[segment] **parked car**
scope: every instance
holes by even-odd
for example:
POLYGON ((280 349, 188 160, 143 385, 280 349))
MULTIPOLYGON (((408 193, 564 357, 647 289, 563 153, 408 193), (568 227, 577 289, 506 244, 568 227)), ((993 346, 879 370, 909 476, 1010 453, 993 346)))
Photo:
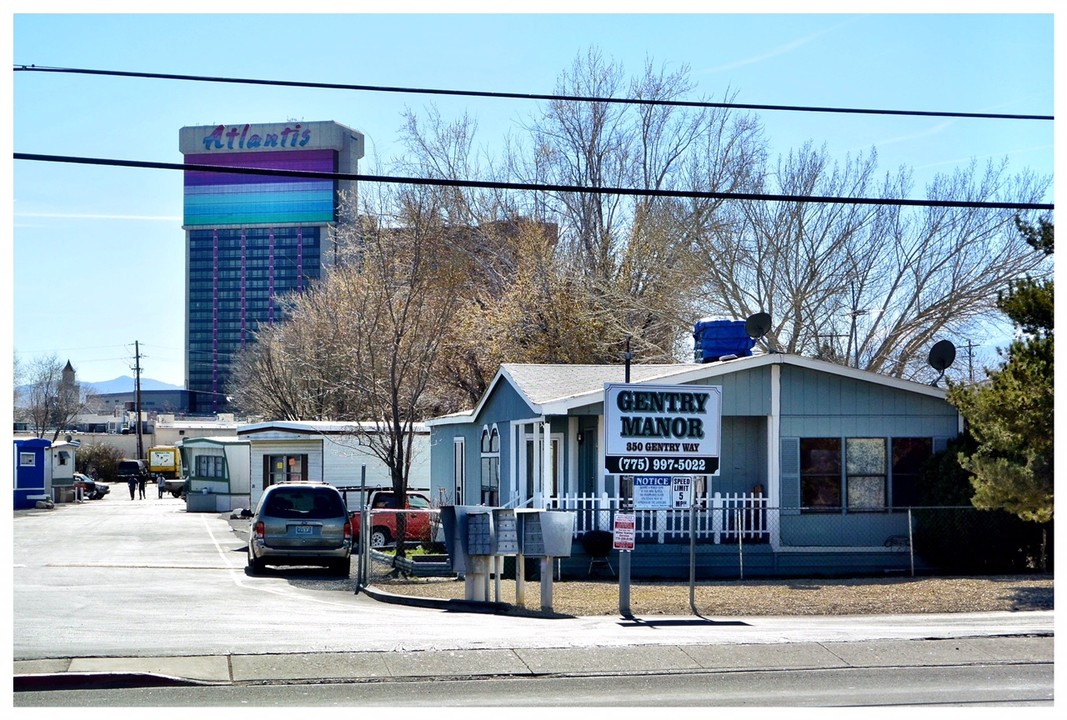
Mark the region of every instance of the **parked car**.
POLYGON ((349 573, 353 533, 348 511, 341 493, 333 486, 321 483, 293 482, 273 485, 266 488, 251 519, 247 553, 247 564, 251 574, 261 573, 267 565, 322 565, 335 573, 347 577, 349 573))
MULTIPOLYGON (((375 490, 369 496, 368 503, 370 510, 369 523, 371 527, 369 541, 371 547, 377 548, 388 546, 395 543, 398 537, 397 518, 401 513, 396 494, 390 490, 375 490)), ((406 519, 405 542, 410 543, 429 542, 432 538, 432 528, 436 526, 434 515, 438 512, 433 507, 428 497, 421 493, 409 492, 403 508, 410 511, 403 513, 406 519)), ((357 512, 352 515, 352 524, 354 536, 359 543, 362 523, 361 515, 357 512)))
POLYGON ((143 460, 136 459, 122 459, 117 463, 116 470, 117 479, 121 482, 128 482, 131 477, 139 480, 143 477, 147 479, 149 475, 147 467, 143 460))
POLYGON ((82 491, 83 497, 94 500, 101 499, 110 492, 110 487, 106 483, 96 480, 89 476, 82 473, 74 472, 74 487, 82 491))

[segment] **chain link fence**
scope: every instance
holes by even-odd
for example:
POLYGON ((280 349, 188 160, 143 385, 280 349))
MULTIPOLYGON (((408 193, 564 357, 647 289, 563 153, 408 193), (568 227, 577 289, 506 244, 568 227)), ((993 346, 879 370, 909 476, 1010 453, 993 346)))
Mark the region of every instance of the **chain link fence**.
MULTIPOLYGON (((766 576, 771 565, 775 573, 789 574, 789 562, 780 558, 815 557, 808 565, 797 564, 794 574, 853 574, 876 573, 940 575, 1050 572, 1053 566, 1052 524, 1028 523, 1003 510, 978 510, 972 507, 917 507, 891 512, 833 512, 763 506, 757 507, 654 511, 637 511, 637 558, 641 551, 658 545, 657 558, 673 558, 678 567, 689 566, 688 544, 699 547, 701 565, 720 568, 719 575, 741 577, 766 576)), ((437 510, 377 510, 369 507, 358 527, 371 527, 371 533, 359 533, 358 555, 352 561, 362 584, 385 584, 397 578, 455 578, 442 539, 437 510), (402 521, 405 526, 404 554, 397 553, 397 528, 402 521)), ((561 561, 574 577, 587 577, 591 560, 580 542, 583 532, 576 530, 572 556, 561 561)), ((502 557, 492 572, 514 577, 515 557, 502 557)), ((605 512, 598 525, 610 530, 615 510, 605 512)))
POLYGON ((384 584, 393 579, 405 577, 428 578, 432 577, 455 578, 441 536, 439 511, 431 508, 369 508, 353 513, 353 524, 356 543, 353 553, 353 567, 360 585, 384 584))

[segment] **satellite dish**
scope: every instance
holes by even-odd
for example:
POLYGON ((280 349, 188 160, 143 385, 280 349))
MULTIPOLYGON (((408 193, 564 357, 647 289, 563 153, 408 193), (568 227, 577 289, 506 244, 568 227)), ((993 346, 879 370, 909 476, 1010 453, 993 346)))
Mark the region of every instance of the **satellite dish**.
POLYGON ((764 312, 760 312, 749 317, 745 322, 745 330, 749 337, 757 340, 764 336, 771 329, 771 318, 769 314, 764 312))
POLYGON ((936 387, 938 382, 944 375, 946 370, 954 361, 956 354, 955 346, 949 340, 943 340, 936 343, 931 349, 928 358, 928 364, 940 373, 938 377, 932 381, 931 385, 936 387))
POLYGON ((943 340, 936 343, 931 349, 928 358, 929 365, 942 374, 953 362, 956 356, 956 350, 954 344, 947 340, 943 340))

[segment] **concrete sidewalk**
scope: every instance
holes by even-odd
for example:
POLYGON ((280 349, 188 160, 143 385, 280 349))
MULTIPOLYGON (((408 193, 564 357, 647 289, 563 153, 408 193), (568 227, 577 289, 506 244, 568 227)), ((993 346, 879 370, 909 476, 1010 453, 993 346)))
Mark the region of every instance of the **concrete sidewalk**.
POLYGON ((621 647, 484 649, 401 652, 364 652, 117 658, 80 658, 14 661, 14 691, 29 690, 140 687, 195 683, 218 684, 252 683, 353 682, 412 679, 441 679, 532 676, 623 675, 887 667, 905 667, 1053 663, 1053 636, 1019 636, 814 643, 683 645, 652 645, 621 647))
MULTIPOLYGON (((1054 612, 1034 612, 949 615, 753 618, 714 621, 696 618, 570 618, 548 627, 516 618, 512 627, 525 627, 525 635, 509 635, 504 646, 476 647, 485 640, 462 641, 463 625, 456 624, 456 636, 445 649, 387 650, 356 649, 334 652, 241 653, 122 657, 82 657, 14 660, 14 690, 37 690, 160 686, 182 684, 268 684, 537 676, 592 676, 882 667, 909 667, 1053 663, 1054 612), (655 632, 658 639, 628 634, 655 632)), ((376 590, 370 593, 379 602, 445 611, 439 622, 468 621, 481 613, 498 611, 494 603, 464 603, 393 595, 376 590)))

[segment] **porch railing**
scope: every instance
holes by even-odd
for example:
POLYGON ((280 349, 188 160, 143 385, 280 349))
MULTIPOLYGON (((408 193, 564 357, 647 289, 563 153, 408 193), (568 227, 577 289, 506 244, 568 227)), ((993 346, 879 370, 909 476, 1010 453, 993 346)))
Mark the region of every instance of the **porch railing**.
MULTIPOLYGON (((701 502, 692 514, 696 538, 701 541, 714 543, 735 542, 739 539, 751 542, 761 542, 769 539, 768 499, 761 495, 715 493, 701 502)), ((621 508, 621 498, 600 494, 566 494, 548 499, 549 509, 569 510, 575 513, 575 537, 591 530, 612 530, 614 514, 621 508)), ((691 511, 687 508, 674 510, 635 510, 637 539, 662 543, 689 540, 691 511)))

